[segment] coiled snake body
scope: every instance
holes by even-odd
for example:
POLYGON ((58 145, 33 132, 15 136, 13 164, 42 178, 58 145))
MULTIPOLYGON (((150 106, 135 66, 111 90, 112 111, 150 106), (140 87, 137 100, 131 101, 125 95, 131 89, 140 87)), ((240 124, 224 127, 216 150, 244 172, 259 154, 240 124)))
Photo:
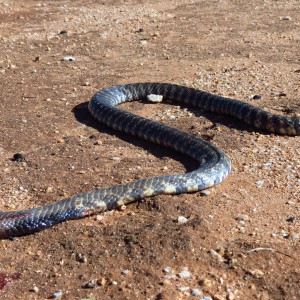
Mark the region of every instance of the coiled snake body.
POLYGON ((199 167, 194 171, 187 173, 153 177, 139 180, 111 187, 98 189, 78 194, 44 206, 25 210, 5 212, 0 212, 0 238, 6 238, 33 233, 47 228, 53 225, 69 219, 77 219, 95 213, 112 209, 143 198, 159 194, 176 194, 188 192, 193 192, 208 188, 222 181, 230 171, 230 161, 223 152, 208 142, 187 133, 181 131, 132 114, 113 107, 120 103, 144 98, 151 94, 161 95, 165 98, 178 102, 185 103, 218 113, 233 116, 257 128, 280 134, 293 135, 300 135, 300 117, 285 117, 272 114, 250 104, 178 85, 163 83, 136 83, 109 87, 100 91, 94 95, 89 103, 89 110, 94 118, 112 128, 137 136, 141 138, 173 149, 189 156, 199 162, 199 167))

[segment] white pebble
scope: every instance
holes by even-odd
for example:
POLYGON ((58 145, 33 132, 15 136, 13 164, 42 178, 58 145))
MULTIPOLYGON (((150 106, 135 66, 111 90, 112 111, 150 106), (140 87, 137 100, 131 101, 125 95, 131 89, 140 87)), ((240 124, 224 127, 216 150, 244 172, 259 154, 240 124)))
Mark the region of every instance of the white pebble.
POLYGON ((64 56, 62 60, 65 61, 75 61, 75 57, 71 56, 64 56))
POLYGON ((119 157, 112 157, 111 159, 116 161, 120 161, 122 159, 119 157))
POLYGON ((262 164, 264 166, 271 166, 273 164, 271 163, 273 162, 269 161, 262 164))
POLYGON ((182 270, 182 271, 178 273, 178 276, 181 278, 189 278, 190 276, 190 272, 187 270, 182 270))
POLYGON ((211 192, 208 190, 203 190, 201 191, 200 192, 200 196, 206 196, 210 195, 211 192))
POLYGON ((182 292, 185 292, 189 290, 191 288, 187 287, 178 287, 178 290, 182 292))
POLYGON ((122 274, 127 275, 128 275, 130 271, 128 269, 124 269, 123 271, 122 269, 122 274))
POLYGON ((295 205, 295 202, 293 201, 288 201, 287 204, 291 205, 295 205))
POLYGON ((256 184, 260 186, 264 184, 264 180, 260 180, 256 181, 256 184))
POLYGON ((177 219, 178 223, 181 223, 182 224, 187 222, 189 220, 187 218, 183 216, 179 216, 177 219))
POLYGON ((218 260, 223 261, 224 260, 220 254, 213 249, 210 249, 209 252, 210 255, 217 258, 218 260))
POLYGON ((199 289, 195 288, 192 288, 194 289, 191 289, 191 295, 194 296, 198 296, 202 293, 201 292, 199 289))
POLYGON ((163 100, 163 96, 161 95, 150 94, 148 95, 147 96, 148 101, 158 103, 158 102, 162 102, 163 100))
POLYGON ((101 223, 104 223, 104 216, 102 215, 97 215, 96 218, 97 221, 101 223))
POLYGON ((167 273, 171 273, 172 272, 172 268, 171 267, 167 267, 163 269, 163 272, 167 273))
POLYGON ((148 44, 147 40, 141 40, 140 43, 141 45, 146 46, 148 44))
POLYGON ((163 277, 166 277, 164 278, 168 280, 171 279, 176 279, 177 278, 175 274, 167 274, 163 277))
POLYGON ((52 297, 54 298, 58 298, 62 296, 62 292, 61 291, 57 291, 53 293, 52 297))
POLYGON ((39 288, 37 286, 33 286, 32 290, 34 293, 38 293, 39 292, 39 288))
POLYGON ((282 19, 280 20, 283 20, 288 21, 292 19, 290 16, 284 16, 280 18, 282 19))

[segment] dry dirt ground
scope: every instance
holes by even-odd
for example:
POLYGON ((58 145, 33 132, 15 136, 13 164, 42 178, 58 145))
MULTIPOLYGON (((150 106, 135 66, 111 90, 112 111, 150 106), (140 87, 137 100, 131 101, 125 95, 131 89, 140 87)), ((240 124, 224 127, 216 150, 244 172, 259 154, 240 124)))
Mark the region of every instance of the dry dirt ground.
MULTIPOLYGON (((85 105, 96 91, 109 85, 142 81, 161 81, 182 84, 253 103, 279 114, 300 115, 299 73, 300 7, 299 0, 217 0, 141 1, 133 0, 87 1, 24 1, 0 0, 0 168, 0 210, 14 210, 42 205, 79 192, 155 175, 186 171, 196 166, 188 158, 163 148, 108 129, 92 120, 85 105), (18 162, 10 160, 15 153, 23 153, 26 161, 18 162), (62 61, 64 56, 72 56, 75 61, 62 61), (252 99, 254 95, 261 95, 261 99, 252 99)), ((285 137, 260 132, 234 119, 176 105, 135 102, 121 106, 143 116, 165 123, 209 140, 225 151, 232 161, 233 170, 226 181, 211 189, 209 195, 198 193, 173 196, 161 195, 130 205, 126 209, 61 224, 34 235, 0 241, 0 299, 208 299, 300 299, 300 210, 299 137, 285 137), (184 224, 177 221, 180 215, 188 219, 184 224)))

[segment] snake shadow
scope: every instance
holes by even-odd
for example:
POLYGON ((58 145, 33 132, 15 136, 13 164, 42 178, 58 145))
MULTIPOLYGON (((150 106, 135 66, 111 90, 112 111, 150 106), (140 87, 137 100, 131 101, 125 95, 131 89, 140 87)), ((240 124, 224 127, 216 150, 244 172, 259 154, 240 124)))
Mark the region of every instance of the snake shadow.
POLYGON ((161 145, 146 141, 137 137, 119 131, 108 127, 100 123, 93 118, 90 113, 88 109, 88 102, 84 102, 75 106, 72 110, 74 116, 78 122, 87 126, 95 129, 100 132, 108 134, 116 137, 137 147, 142 148, 153 155, 159 159, 164 159, 162 158, 168 157, 172 159, 180 162, 185 168, 187 172, 192 171, 198 167, 198 162, 186 155, 179 153, 174 150, 169 149, 161 145))

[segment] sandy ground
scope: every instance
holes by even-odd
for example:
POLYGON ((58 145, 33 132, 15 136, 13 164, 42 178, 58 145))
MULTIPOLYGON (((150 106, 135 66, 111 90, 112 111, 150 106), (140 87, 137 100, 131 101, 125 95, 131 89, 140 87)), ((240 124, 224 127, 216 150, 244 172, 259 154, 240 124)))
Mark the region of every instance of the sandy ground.
MULTIPOLYGON (((142 81, 162 81, 182 84, 254 103, 278 114, 300 115, 299 73, 300 5, 298 0, 266 1, 259 0, 205 1, 198 0, 160 1, 113 0, 109 1, 24 1, 0 0, 0 168, 0 210, 13 210, 45 204, 79 192, 155 175, 182 172, 194 168, 195 164, 185 157, 153 144, 147 143, 106 128, 91 120, 86 103, 98 89, 111 85, 142 81), (22 163, 10 160, 15 153, 23 153, 26 159, 22 163), (66 56, 72 56, 75 61, 61 61, 66 56), (252 99, 252 95, 261 95, 261 99, 252 99)), ((174 196, 157 196, 129 206, 125 209, 58 225, 37 234, 0 242, 0 299, 187 299, 300 299, 300 202, 299 137, 276 136, 257 131, 234 119, 176 105, 135 102, 121 106, 125 109, 181 129, 209 140, 226 152, 232 161, 233 169, 229 177, 205 196, 199 193, 174 196), (186 223, 177 222, 180 215, 188 219, 186 223)))

